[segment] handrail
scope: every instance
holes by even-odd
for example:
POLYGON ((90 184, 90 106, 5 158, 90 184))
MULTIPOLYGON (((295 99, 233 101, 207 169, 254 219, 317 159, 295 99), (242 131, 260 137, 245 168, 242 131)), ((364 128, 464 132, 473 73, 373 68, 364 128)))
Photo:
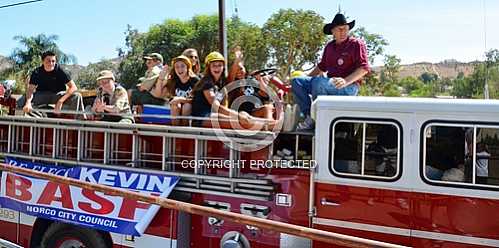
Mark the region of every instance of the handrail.
MULTIPOLYGON (((140 123, 124 123, 100 121, 85 121, 69 119, 49 118, 32 118, 21 116, 0 116, 0 124, 15 124, 19 125, 24 122, 31 124, 32 123, 42 123, 59 125, 61 124, 78 126, 79 127, 112 127, 118 129, 125 129, 129 130, 133 129, 144 130, 150 130, 166 132, 187 132, 191 133, 208 132, 213 132, 213 128, 183 126, 161 125, 155 125, 140 123)), ((248 137, 248 135, 252 135, 252 137, 271 135, 278 135, 271 131, 259 131, 256 135, 254 131, 248 130, 228 129, 224 129, 224 135, 228 136, 232 135, 242 137, 248 137)), ((209 120, 209 118, 199 117, 190 117, 198 119, 209 120)), ((166 117, 164 116, 155 116, 158 117, 166 117)))
MULTIPOLYGON (((60 114, 77 115, 89 115, 110 116, 129 117, 133 117, 144 118, 142 117, 151 118, 168 118, 174 120, 193 120, 208 121, 213 119, 209 117, 184 116, 174 116, 166 114, 141 114, 109 113, 97 113, 85 111, 65 110, 60 110, 59 112, 60 114)), ((33 109, 33 112, 47 113, 54 114, 54 111, 50 109, 33 109)), ((261 121, 271 122, 272 121, 260 118, 261 121)))
POLYGON ((355 248, 381 247, 386 248, 408 248, 404 246, 377 241, 346 235, 305 227, 241 214, 219 210, 212 208, 155 196, 146 195, 131 191, 98 184, 91 183, 79 180, 50 174, 5 164, 0 164, 0 170, 23 174, 56 182, 93 190, 116 196, 120 196, 152 204, 158 205, 165 208, 181 211, 196 215, 209 216, 226 220, 227 221, 248 225, 265 229, 270 229, 277 232, 286 233, 321 242, 355 248))

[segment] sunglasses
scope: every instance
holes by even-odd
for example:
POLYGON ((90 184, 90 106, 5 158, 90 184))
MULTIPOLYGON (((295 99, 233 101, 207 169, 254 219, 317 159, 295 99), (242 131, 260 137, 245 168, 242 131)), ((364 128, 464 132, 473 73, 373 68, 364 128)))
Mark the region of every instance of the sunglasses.
POLYGON ((199 57, 195 55, 189 55, 188 57, 191 58, 196 59, 199 57))

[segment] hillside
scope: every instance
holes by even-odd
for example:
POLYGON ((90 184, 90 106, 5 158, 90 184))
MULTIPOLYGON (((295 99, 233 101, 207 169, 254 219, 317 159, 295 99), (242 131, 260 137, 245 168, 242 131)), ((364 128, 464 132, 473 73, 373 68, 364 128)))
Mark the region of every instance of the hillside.
MULTIPOLYGON (((441 78, 456 78, 459 73, 463 72, 466 77, 472 73, 473 73, 473 69, 475 62, 463 63, 455 61, 450 60, 439 63, 435 63, 435 64, 424 62, 406 65, 402 65, 399 73, 399 77, 402 78, 410 76, 417 77, 426 72, 431 73, 437 74, 441 78)), ((374 71, 379 72, 384 68, 380 66, 378 67, 373 67, 374 71)))

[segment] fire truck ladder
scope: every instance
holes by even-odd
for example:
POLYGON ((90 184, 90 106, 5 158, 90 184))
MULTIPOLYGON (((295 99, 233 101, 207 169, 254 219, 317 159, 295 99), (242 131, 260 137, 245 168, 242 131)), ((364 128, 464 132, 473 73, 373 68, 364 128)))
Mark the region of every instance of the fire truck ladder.
MULTIPOLYGON (((236 162, 242 157, 242 153, 227 146, 220 141, 253 144, 262 139, 264 135, 275 135, 269 132, 261 132, 249 138, 242 130, 224 130, 224 137, 219 137, 215 129, 206 128, 142 124, 129 124, 46 118, 33 118, 17 116, 0 116, 0 157, 9 157, 25 160, 69 166, 80 165, 111 168, 145 172, 153 170, 158 173, 181 176, 181 180, 175 190, 194 193, 200 193, 221 195, 260 200, 271 200, 274 190, 272 182, 260 173, 242 173, 240 166, 228 166, 216 168, 205 166, 208 161, 219 161, 218 166, 222 161, 236 162), (206 164, 194 166, 194 161, 202 161, 206 164)), ((271 155, 272 147, 269 145, 267 154, 271 155)))

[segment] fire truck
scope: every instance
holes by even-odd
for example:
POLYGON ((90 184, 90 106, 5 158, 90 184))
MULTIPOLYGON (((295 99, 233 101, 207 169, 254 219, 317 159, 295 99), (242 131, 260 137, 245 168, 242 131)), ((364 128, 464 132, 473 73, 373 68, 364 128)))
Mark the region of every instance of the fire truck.
MULTIPOLYGON (((0 116, 0 156, 26 161, 67 166, 87 166, 180 176, 180 180, 169 198, 232 212, 413 247, 499 247, 499 114, 499 101, 490 100, 426 99, 400 98, 319 96, 311 108, 317 125, 312 133, 262 131, 248 135, 249 131, 224 129, 221 136, 219 128, 177 126, 141 123, 127 124, 55 118, 32 118, 21 116, 0 116), (270 136, 273 144, 254 151, 235 149, 234 143, 251 145, 270 136)), ((239 247, 243 248, 302 247, 323 248, 331 245, 270 230, 228 222, 214 217, 193 215, 180 211, 161 209, 141 236, 126 235, 89 228, 77 224, 39 218, 7 208, 0 208, 0 237, 7 247, 37 247, 49 243, 58 248, 73 247, 239 247)))

